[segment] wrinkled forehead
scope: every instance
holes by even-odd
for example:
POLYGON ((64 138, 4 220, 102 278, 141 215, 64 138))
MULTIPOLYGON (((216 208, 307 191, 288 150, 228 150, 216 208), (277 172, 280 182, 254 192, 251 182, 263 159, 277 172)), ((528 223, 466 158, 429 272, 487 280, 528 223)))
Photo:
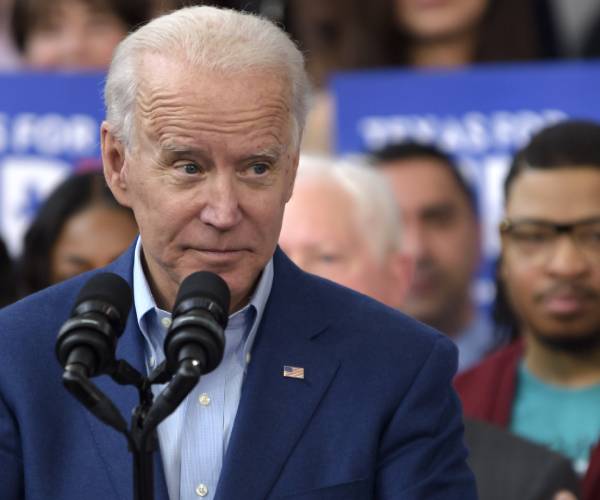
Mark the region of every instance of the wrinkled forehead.
POLYGON ((154 110, 156 106, 171 104, 181 112, 194 108, 225 115, 236 112, 247 113, 261 108, 273 114, 292 115, 292 92, 290 79, 282 68, 252 66, 238 69, 223 69, 195 67, 190 64, 181 56, 174 55, 170 57, 154 53, 143 53, 136 68, 137 76, 136 113, 141 117, 154 110))

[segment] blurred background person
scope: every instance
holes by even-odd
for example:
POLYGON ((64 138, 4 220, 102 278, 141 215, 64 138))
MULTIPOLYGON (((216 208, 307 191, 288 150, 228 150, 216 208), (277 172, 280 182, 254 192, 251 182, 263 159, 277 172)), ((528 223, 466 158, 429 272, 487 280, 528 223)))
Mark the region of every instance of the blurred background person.
POLYGON ((0 0, 0 70, 12 70, 18 68, 20 64, 20 57, 13 40, 11 36, 11 17, 13 0, 0 0))
POLYGON ((542 45, 541 32, 532 0, 448 0, 440 2, 425 2, 418 0, 386 0, 387 14, 380 17, 388 20, 386 46, 390 62, 418 67, 454 67, 480 62, 515 61, 537 59, 545 55, 542 45), (510 36, 506 36, 508 26, 510 26, 510 36))
POLYGON ((502 283, 504 308, 507 321, 516 327, 521 340, 501 350, 471 370, 457 377, 456 384, 467 415, 506 427, 518 435, 547 446, 569 457, 576 471, 584 477, 583 490, 585 500, 600 499, 600 148, 600 123, 566 121, 542 130, 516 155, 505 181, 505 217, 501 226, 501 256, 498 276, 502 283))
POLYGON ((398 210, 401 215, 404 230, 403 249, 414 262, 413 278, 402 308, 408 314, 436 328, 454 340, 459 350, 459 372, 473 365, 496 347, 499 341, 494 334, 494 327, 487 314, 479 309, 472 294, 474 279, 479 268, 481 257, 481 237, 476 196, 450 157, 436 147, 414 143, 392 144, 373 154, 373 163, 386 177, 394 192, 398 210))
POLYGON ((21 287, 24 295, 31 293, 86 271, 105 266, 122 253, 133 241, 137 234, 137 226, 131 211, 117 203, 107 186, 101 172, 90 172, 74 175, 68 178, 54 190, 39 210, 25 236, 22 258, 20 263, 21 287))
POLYGON ((384 179, 372 172, 368 167, 356 164, 338 163, 332 158, 301 157, 293 195, 286 207, 279 244, 289 257, 304 270, 350 287, 396 308, 401 305, 410 279, 410 262, 400 250, 401 234, 397 211, 392 194, 384 179))
MULTIPOLYGON (((400 252, 403 235, 395 199, 383 176, 372 168, 324 157, 318 158, 301 157, 294 191, 284 214, 280 245, 296 264, 308 271, 373 297, 397 309, 401 303, 410 279, 410 264, 400 252)), ((466 420, 465 439, 470 452, 469 464, 476 476, 479 500, 559 500, 552 498, 560 489, 578 493, 578 480, 567 459, 540 446, 532 444, 490 424, 466 420)))
POLYGON ((546 55, 533 2, 518 0, 446 0, 442 2, 424 2, 420 0, 373 0, 369 2, 358 0, 331 0, 327 2, 316 0, 289 0, 287 10, 286 26, 307 53, 307 65, 314 84, 319 88, 326 85, 329 77, 334 71, 365 68, 397 66, 426 67, 454 67, 479 62, 512 61, 537 59, 546 55), (511 36, 506 36, 506 26, 510 26, 511 36))
POLYGON ((475 475, 479 500, 578 500, 580 492, 579 479, 567 458, 542 446, 517 436, 510 432, 489 423, 465 417, 465 442, 469 450, 468 463, 475 475))
POLYGON ((21 52, 25 65, 32 68, 49 70, 60 69, 87 69, 102 70, 108 67, 115 47, 129 31, 148 21, 151 13, 151 3, 147 0, 13 0, 12 32, 16 46, 21 52))

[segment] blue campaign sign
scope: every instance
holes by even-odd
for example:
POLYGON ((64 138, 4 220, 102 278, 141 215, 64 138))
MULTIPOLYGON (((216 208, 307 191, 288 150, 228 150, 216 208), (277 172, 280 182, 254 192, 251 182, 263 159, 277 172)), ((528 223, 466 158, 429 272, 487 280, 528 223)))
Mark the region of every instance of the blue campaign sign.
POLYGON ((455 157, 479 194, 484 236, 484 251, 487 261, 478 293, 485 303, 493 290, 489 285, 490 263, 497 253, 499 242, 497 227, 502 211, 501 187, 511 156, 539 129, 548 124, 570 117, 600 120, 600 62, 572 62, 568 63, 541 63, 506 65, 484 65, 458 70, 387 70, 341 73, 331 81, 335 102, 336 151, 341 154, 360 153, 380 148, 390 143, 408 140, 435 144, 455 157))
POLYGON ((71 171, 91 163, 97 165, 100 154, 99 143, 99 127, 104 115, 102 96, 104 74, 94 73, 85 74, 65 73, 42 74, 38 73, 9 73, 0 75, 0 229, 10 251, 15 255, 19 253, 23 234, 40 204, 50 191, 71 171))

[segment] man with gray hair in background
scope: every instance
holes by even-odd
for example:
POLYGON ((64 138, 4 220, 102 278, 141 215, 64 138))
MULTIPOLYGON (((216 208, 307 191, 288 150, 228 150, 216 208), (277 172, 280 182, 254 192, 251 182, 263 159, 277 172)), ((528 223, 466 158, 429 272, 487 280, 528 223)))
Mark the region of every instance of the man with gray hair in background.
MULTIPOLYGON (((173 308, 182 280, 198 270, 219 274, 232 292, 223 359, 215 369, 202 377, 185 399, 157 429, 160 452, 157 456, 156 498, 237 500, 292 499, 421 499, 468 500, 476 498, 473 476, 466 465, 460 404, 450 384, 456 369, 456 349, 447 338, 371 299, 298 270, 277 246, 285 206, 292 194, 306 109, 308 86, 302 55, 284 32, 270 22, 252 15, 209 7, 193 7, 158 18, 125 39, 117 50, 105 84, 107 118, 100 129, 105 178, 118 201, 133 210, 141 233, 135 244, 105 270, 121 276, 133 288, 133 308, 119 342, 117 355, 145 374, 164 361, 173 308)), ((32 296, 0 312, 0 497, 4 500, 49 498, 65 500, 123 499, 132 497, 129 458, 125 440, 86 411, 60 385, 62 369, 53 359, 54 341, 81 287, 94 274, 85 274, 32 296)), ((96 382, 123 415, 131 412, 136 396, 105 377, 96 382)))
POLYGON ((410 282, 411 264, 408 258, 401 250, 401 224, 394 196, 385 179, 371 168, 354 161, 342 161, 331 157, 301 156, 293 196, 286 208, 279 243, 283 251, 303 270, 331 280, 370 296, 394 308, 400 308, 410 282))

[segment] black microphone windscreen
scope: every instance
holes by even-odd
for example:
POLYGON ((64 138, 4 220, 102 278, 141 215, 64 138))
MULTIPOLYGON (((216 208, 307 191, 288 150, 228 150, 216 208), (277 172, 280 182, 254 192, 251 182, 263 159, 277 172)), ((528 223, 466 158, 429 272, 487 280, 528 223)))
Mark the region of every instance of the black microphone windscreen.
POLYGON ((206 271, 199 271, 192 274, 185 278, 181 284, 175 301, 174 312, 180 303, 188 299, 198 297, 204 297, 212 300, 217 303, 227 316, 230 304, 230 291, 228 285, 221 277, 214 273, 206 271))
POLYGON ((87 301, 101 301, 111 305, 116 308, 120 317, 120 321, 124 324, 132 304, 132 293, 129 284, 121 277, 113 273, 98 273, 88 281, 81 290, 75 302, 74 311, 81 304, 87 301))

